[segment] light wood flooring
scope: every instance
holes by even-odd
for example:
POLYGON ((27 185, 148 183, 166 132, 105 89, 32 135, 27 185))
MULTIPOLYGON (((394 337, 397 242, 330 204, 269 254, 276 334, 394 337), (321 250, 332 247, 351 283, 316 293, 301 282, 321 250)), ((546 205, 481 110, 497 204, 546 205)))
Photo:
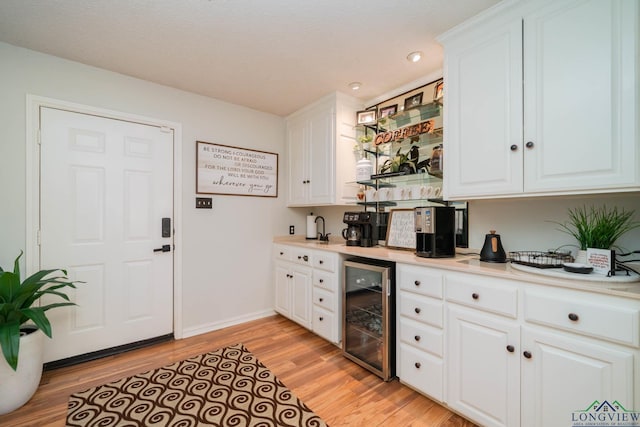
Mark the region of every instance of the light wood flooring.
POLYGON ((387 383, 342 356, 340 349, 281 316, 273 316, 190 338, 158 344, 145 348, 73 366, 44 372, 38 392, 26 405, 10 414, 0 416, 0 426, 29 426, 48 427, 65 425, 67 401, 70 394, 125 377, 150 370, 206 352, 241 342, 304 402, 332 427, 347 426, 375 427, 380 426, 401 427, 418 426, 441 427, 474 427, 471 423, 395 380, 387 383))

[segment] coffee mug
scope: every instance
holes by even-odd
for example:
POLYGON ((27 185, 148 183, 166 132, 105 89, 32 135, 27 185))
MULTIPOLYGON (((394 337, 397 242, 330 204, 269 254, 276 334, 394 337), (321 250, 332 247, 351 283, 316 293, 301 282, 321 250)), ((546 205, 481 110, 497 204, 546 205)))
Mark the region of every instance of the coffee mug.
POLYGON ((366 199, 367 202, 374 201, 378 200, 377 199, 377 192, 375 189, 371 188, 365 191, 366 199))
POLYGON ((421 188, 421 198, 426 199, 430 198, 432 197, 434 192, 434 188, 430 185, 423 185, 421 188))
POLYGON ((404 188, 400 187, 397 187, 393 188, 393 200, 402 200, 403 198, 404 192, 404 188))

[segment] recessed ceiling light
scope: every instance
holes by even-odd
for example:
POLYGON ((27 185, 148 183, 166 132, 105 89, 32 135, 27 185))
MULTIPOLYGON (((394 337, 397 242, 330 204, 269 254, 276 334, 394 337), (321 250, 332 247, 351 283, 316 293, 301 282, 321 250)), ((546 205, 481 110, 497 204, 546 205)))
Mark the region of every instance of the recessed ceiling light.
POLYGON ((422 57, 422 52, 418 51, 414 51, 416 52, 412 52, 407 55, 407 60, 411 62, 418 62, 422 57))
POLYGON ((356 91, 360 89, 362 85, 362 83, 358 82, 353 82, 348 85, 352 90, 356 91))

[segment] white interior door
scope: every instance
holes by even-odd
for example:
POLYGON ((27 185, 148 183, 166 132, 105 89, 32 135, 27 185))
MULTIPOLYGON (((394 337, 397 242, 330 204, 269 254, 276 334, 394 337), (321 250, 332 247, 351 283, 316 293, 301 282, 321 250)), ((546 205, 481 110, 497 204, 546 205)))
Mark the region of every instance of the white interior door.
POLYGON ((173 218, 173 130, 91 115, 42 107, 40 111, 41 126, 40 209, 40 268, 66 268, 71 279, 86 282, 70 293, 77 306, 48 311, 52 323, 53 339, 46 342, 45 363, 168 334, 173 331, 173 252, 153 252, 164 245, 173 248, 173 223, 169 229, 169 237, 162 235, 162 218, 173 218))

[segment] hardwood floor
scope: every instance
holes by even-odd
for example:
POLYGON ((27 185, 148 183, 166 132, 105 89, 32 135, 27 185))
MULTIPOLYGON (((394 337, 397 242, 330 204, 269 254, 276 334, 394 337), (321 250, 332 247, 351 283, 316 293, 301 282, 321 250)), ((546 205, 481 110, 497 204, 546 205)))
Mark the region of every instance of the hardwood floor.
POLYGON ((387 383, 342 356, 340 349, 281 316, 273 316, 190 338, 158 344, 145 348, 73 366, 45 372, 37 393, 26 405, 10 414, 0 416, 0 426, 21 426, 56 427, 65 425, 68 396, 75 392, 159 367, 228 345, 242 343, 304 402, 331 426, 454 427, 474 427, 471 423, 395 380, 387 383))

